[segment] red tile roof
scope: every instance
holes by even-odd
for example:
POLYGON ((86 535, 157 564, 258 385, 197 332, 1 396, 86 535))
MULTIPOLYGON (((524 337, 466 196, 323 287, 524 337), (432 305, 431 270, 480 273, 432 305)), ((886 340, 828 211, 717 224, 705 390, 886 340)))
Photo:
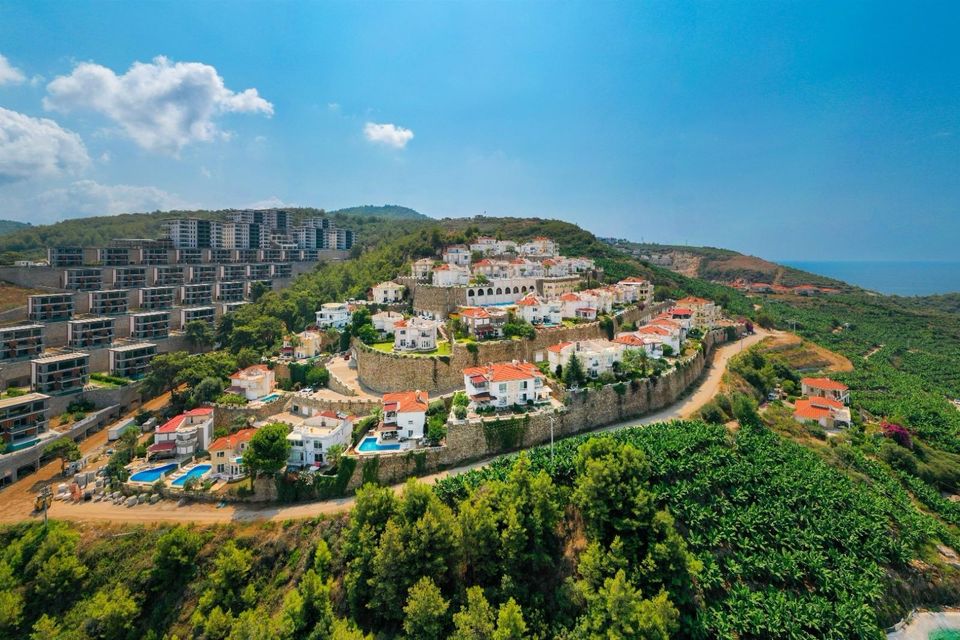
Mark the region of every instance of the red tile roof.
POLYGON ((646 343, 646 341, 638 336, 631 334, 627 334, 614 338, 613 342, 630 346, 644 346, 646 343))
POLYGON ((270 370, 268 366, 264 364, 255 364, 257 365, 252 365, 235 373, 230 376, 231 379, 236 379, 241 377, 245 375, 245 374, 264 373, 270 370))
POLYGON ((195 417, 199 416, 212 415, 214 411, 212 407, 199 407, 188 411, 181 415, 191 417, 195 417))
POLYGON ((686 308, 678 308, 680 307, 671 309, 670 313, 674 315, 693 315, 693 310, 686 308))
POLYGON ((461 309, 460 314, 462 317, 483 318, 489 318, 490 316, 486 309, 479 307, 469 307, 461 309))
POLYGON ((216 439, 209 447, 209 451, 222 450, 236 450, 241 443, 249 441, 258 429, 250 428, 245 428, 231 434, 216 439))
POLYGON ((842 391, 846 391, 850 388, 844 384, 825 377, 817 378, 808 377, 802 379, 801 382, 804 385, 815 388, 825 390, 842 391))
POLYGON ((389 407, 393 410, 404 413, 425 412, 428 408, 429 400, 429 396, 428 392, 416 390, 404 392, 388 393, 383 395, 383 402, 385 411, 389 407))
POLYGON ((657 326, 646 325, 638 329, 637 333, 647 334, 651 334, 669 336, 670 332, 667 330, 657 326))
POLYGON ((169 420, 160 427, 156 429, 156 433, 168 433, 175 432, 180 425, 185 421, 186 416, 182 414, 174 417, 169 420))
POLYGON ((535 306, 543 303, 539 298, 539 297, 533 294, 528 294, 516 303, 521 306, 535 306))
POLYGON ((711 301, 707 299, 693 296, 689 296, 681 299, 676 302, 679 304, 687 304, 697 306, 711 303, 711 301))
POLYGON ((795 404, 794 417, 806 420, 817 420, 829 417, 830 413, 829 409, 816 407, 812 406, 809 400, 805 399, 798 399, 795 404))
POLYGON ((548 351, 556 353, 560 353, 564 348, 574 343, 566 340, 566 342, 562 342, 548 347, 548 351))
POLYGON ((494 363, 485 366, 468 368, 463 370, 464 375, 471 377, 476 376, 482 376, 491 382, 503 382, 515 380, 522 380, 532 378, 540 378, 544 377, 537 367, 531 363, 525 362, 512 362, 494 363))

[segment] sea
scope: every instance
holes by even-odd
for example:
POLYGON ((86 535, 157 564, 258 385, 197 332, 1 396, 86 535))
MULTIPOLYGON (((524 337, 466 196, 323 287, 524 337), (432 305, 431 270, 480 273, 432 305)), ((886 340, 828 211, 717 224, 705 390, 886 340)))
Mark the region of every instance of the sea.
POLYGON ((960 262, 916 261, 785 261, 783 264, 799 269, 843 281, 869 290, 891 295, 908 296, 918 296, 960 292, 960 262))

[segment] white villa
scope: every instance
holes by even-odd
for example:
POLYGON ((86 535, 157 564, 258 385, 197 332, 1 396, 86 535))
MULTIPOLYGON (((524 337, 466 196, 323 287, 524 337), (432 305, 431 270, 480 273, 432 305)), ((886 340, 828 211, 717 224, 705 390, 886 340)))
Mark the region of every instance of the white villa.
POLYGON ((561 307, 561 317, 586 321, 591 321, 596 320, 598 312, 595 306, 591 306, 591 301, 586 299, 578 293, 572 292, 561 294, 559 300, 561 307))
POLYGON ((432 269, 433 277, 432 285, 444 287, 460 286, 467 285, 470 279, 470 271, 467 267, 456 264, 445 263, 432 269))
POLYGON ((450 264, 455 264, 459 266, 467 266, 470 264, 472 255, 470 249, 463 245, 453 245, 445 248, 442 254, 443 262, 450 264))
POLYGON ((851 423, 851 410, 841 402, 830 397, 813 396, 796 400, 793 417, 799 422, 815 421, 826 429, 849 427, 851 423))
POLYGON ((560 301, 546 301, 535 294, 529 294, 517 302, 517 307, 522 318, 531 324, 536 325, 559 325, 562 321, 562 306, 560 301))
POLYGON ((403 314, 393 311, 383 311, 372 315, 371 320, 375 329, 383 335, 394 334, 396 324, 404 320, 403 314))
POLYGON ((614 364, 621 361, 626 347, 624 344, 600 339, 571 342, 563 342, 552 346, 547 349, 548 360, 552 371, 558 367, 565 368, 568 364, 571 357, 575 355, 580 362, 583 369, 589 377, 595 378, 602 374, 613 371, 614 364))
POLYGON ((426 414, 429 404, 429 396, 427 392, 417 390, 404 392, 388 393, 383 395, 383 421, 377 429, 378 441, 395 440, 406 441, 422 439, 425 434, 426 414))
POLYGON ((422 258, 413 262, 411 270, 412 277, 419 281, 429 281, 434 267, 434 260, 430 258, 422 258))
POLYGON ((507 311, 498 307, 462 307, 459 312, 460 319, 464 324, 468 334, 478 339, 486 339, 499 338, 503 336, 503 325, 509 320, 507 311))
POLYGON ((275 376, 273 370, 263 364, 250 366, 235 373, 230 376, 231 385, 226 391, 242 395, 249 401, 260 399, 272 393, 275 388, 275 376))
POLYGON ((498 408, 504 408, 516 405, 539 404, 550 400, 550 389, 545 383, 546 378, 534 364, 528 362, 512 361, 464 369, 464 384, 473 408, 492 406, 498 408))
POLYGON ((629 277, 617 283, 618 287, 629 292, 628 302, 639 302, 644 304, 648 304, 653 301, 654 289, 652 282, 636 277, 629 277))
POLYGON ((213 437, 213 409, 209 407, 201 407, 181 414, 172 418, 162 425, 157 426, 154 432, 154 443, 148 447, 148 456, 154 458, 191 456, 200 451, 207 450, 211 444, 213 437))
POLYGON ((557 247, 554 241, 545 237, 536 237, 530 241, 519 245, 518 252, 524 255, 540 257, 552 257, 557 255, 557 247))
POLYGON ((713 327, 718 323, 721 318, 721 311, 720 307, 710 300, 697 297, 685 297, 676 302, 677 307, 686 308, 690 309, 693 313, 693 328, 708 329, 713 327))
POLYGON ((510 252, 515 252, 517 247, 516 242, 505 240, 497 240, 496 238, 487 236, 478 236, 475 240, 469 247, 471 252, 478 252, 484 255, 501 255, 510 252))
POLYGON ((292 350, 292 354, 295 359, 301 359, 310 358, 319 355, 322 351, 322 347, 324 335, 316 330, 308 329, 295 335, 296 340, 285 341, 285 347, 289 346, 292 350))
POLYGON ((801 379, 801 386, 802 394, 812 398, 817 397, 828 398, 848 406, 850 402, 849 387, 844 384, 825 377, 818 378, 806 377, 801 379))
POLYGON ((615 337, 613 342, 624 346, 625 351, 631 349, 644 350, 650 358, 663 358, 662 344, 660 341, 647 337, 642 337, 634 333, 622 333, 615 337))
POLYGON ((394 323, 394 350, 411 352, 424 351, 434 351, 437 347, 437 336, 439 325, 437 321, 414 317, 407 320, 402 320, 394 323))
POLYGON ((291 445, 288 461, 289 466, 298 468, 309 467, 319 467, 328 463, 327 455, 331 447, 339 444, 345 448, 350 446, 355 417, 344 414, 339 414, 329 410, 325 410, 305 418, 302 423, 293 426, 291 433, 286 436, 291 445))
POLYGON ((251 439, 257 430, 252 428, 245 428, 226 436, 216 439, 209 447, 214 476, 229 481, 241 478, 246 475, 246 469, 243 463, 242 456, 251 439))
POLYGON ((320 310, 316 311, 316 326, 321 329, 332 328, 340 330, 344 328, 349 324, 351 317, 351 313, 346 303, 338 302, 330 302, 322 305, 320 310))
POLYGON ((376 285, 372 289, 372 299, 374 303, 381 304, 393 304, 402 303, 406 287, 390 280, 376 285))

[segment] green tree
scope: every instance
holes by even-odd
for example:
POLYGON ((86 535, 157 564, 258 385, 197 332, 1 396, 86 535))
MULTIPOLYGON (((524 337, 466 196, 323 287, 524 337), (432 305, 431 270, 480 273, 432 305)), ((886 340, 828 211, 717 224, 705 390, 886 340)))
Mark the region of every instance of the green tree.
POLYGON ((404 615, 403 628, 408 638, 421 640, 443 640, 447 624, 447 611, 450 604, 444 599, 440 590, 429 576, 424 576, 411 587, 407 595, 407 602, 404 608, 404 615))
POLYGON ((248 576, 252 568, 252 561, 253 555, 251 551, 239 548, 233 540, 229 540, 220 550, 213 563, 213 569, 208 578, 208 587, 200 597, 199 604, 201 611, 211 611, 216 605, 225 611, 235 611, 240 609, 242 604, 241 590, 246 583, 248 576))
POLYGON ((155 580, 164 585, 191 577, 196 567, 196 557, 203 544, 203 539, 200 534, 183 526, 177 526, 163 534, 157 541, 153 557, 153 573, 155 580))
POLYGON ((527 626, 523 616, 522 609, 512 597, 509 600, 500 606, 498 612, 496 629, 493 635, 493 640, 525 640, 529 637, 527 633, 527 626))
POLYGON ((288 431, 287 426, 281 423, 270 423, 258 429, 251 439, 243 454, 243 461, 251 478, 251 488, 256 475, 274 475, 286 466, 291 444, 286 438, 288 431))
POLYGON ((184 334, 187 341, 191 346, 197 349, 204 349, 213 345, 216 337, 212 326, 209 322, 201 320, 194 320, 187 323, 184 327, 184 334))
POLYGON ((590 597, 587 612, 582 616, 574 633, 573 637, 593 640, 669 640, 678 628, 678 613, 664 591, 651 599, 645 599, 640 591, 629 582, 622 568, 611 578, 606 579, 598 593, 590 597))
POLYGON ((91 638, 95 638, 99 640, 122 640, 129 636, 139 612, 139 607, 126 585, 118 584, 110 588, 102 589, 84 604, 84 628, 91 638))
POLYGON ((62 475, 65 471, 67 463, 79 460, 82 456, 79 446, 70 437, 64 437, 44 446, 43 453, 43 457, 55 457, 59 459, 61 464, 60 474, 62 475))
POLYGON ((575 354, 572 354, 563 370, 563 383, 569 388, 579 387, 586 379, 586 375, 580 360, 575 354))
POLYGON ((62 627, 57 623, 56 619, 44 613, 34 624, 30 636, 30 640, 49 640, 62 637, 62 627))
POLYGON ((484 595, 482 588, 475 586, 467 589, 467 605, 453 615, 454 631, 449 640, 488 640, 492 638, 495 632, 494 611, 484 595))

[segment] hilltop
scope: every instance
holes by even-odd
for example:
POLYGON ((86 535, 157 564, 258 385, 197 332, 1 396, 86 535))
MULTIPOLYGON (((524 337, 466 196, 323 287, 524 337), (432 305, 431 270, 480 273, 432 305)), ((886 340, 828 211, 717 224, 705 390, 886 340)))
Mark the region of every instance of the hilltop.
POLYGON ((754 283, 774 284, 789 287, 805 285, 839 288, 849 287, 846 283, 837 280, 773 262, 759 257, 742 254, 732 250, 720 248, 633 242, 627 240, 607 238, 603 241, 619 250, 642 260, 665 267, 690 277, 697 277, 717 282, 732 283, 739 280, 754 283))
POLYGON ((32 226, 28 223, 10 220, 0 220, 0 236, 8 234, 23 228, 32 226))
MULTIPOLYGON (((9 263, 17 259, 38 259, 44 257, 46 248, 50 246, 78 245, 83 246, 102 246, 116 238, 151 238, 160 236, 162 221, 173 218, 223 219, 228 210, 173 210, 87 217, 64 220, 53 224, 36 226, 9 221, 0 221, 0 263, 9 263), (9 231, 4 231, 5 225, 9 227, 9 231)), ((310 217, 328 216, 341 226, 353 229, 362 244, 380 235, 381 224, 386 221, 399 224, 432 220, 415 210, 395 205, 374 206, 365 205, 328 212, 317 208, 285 208, 292 214, 294 222, 310 217)))

